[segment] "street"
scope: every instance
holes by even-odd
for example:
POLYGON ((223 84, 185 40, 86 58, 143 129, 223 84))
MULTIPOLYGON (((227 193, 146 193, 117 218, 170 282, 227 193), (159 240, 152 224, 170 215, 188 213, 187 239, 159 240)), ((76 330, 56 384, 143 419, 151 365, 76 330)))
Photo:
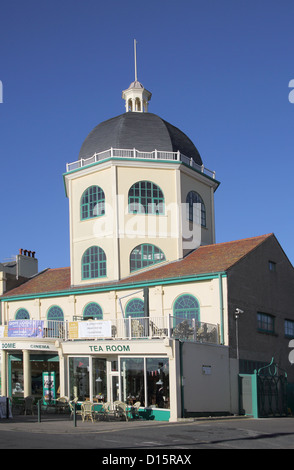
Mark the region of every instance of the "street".
MULTIPOLYGON (((177 455, 187 456, 190 450, 193 460, 193 450, 198 449, 294 449, 294 421, 293 417, 285 418, 277 418, 255 419, 241 417, 186 420, 174 423, 149 421, 89 422, 78 421, 77 426, 67 417, 47 418, 38 423, 36 416, 24 416, 16 420, 0 420, 0 449, 104 449, 99 454, 101 459, 105 456, 104 464, 115 455, 130 455, 138 449, 149 451, 136 453, 136 455, 154 455, 162 454, 162 450, 177 452, 177 455)), ((163 463, 157 455, 151 463, 156 464, 163 463)), ((186 456, 186 464, 189 465, 189 461, 186 456)), ((119 463, 112 460, 111 464, 119 463)), ((130 461, 128 466, 133 466, 130 461)))

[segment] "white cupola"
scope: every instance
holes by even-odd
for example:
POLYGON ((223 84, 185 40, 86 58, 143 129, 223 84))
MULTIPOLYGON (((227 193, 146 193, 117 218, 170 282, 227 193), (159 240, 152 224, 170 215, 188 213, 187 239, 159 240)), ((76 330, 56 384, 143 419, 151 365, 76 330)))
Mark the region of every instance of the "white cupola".
POLYGON ((135 69, 135 80, 130 84, 129 88, 122 91, 122 97, 125 101, 126 112, 148 112, 148 102, 150 101, 152 94, 147 90, 144 87, 137 79, 137 66, 136 49, 136 45, 137 41, 134 39, 134 47, 135 69))

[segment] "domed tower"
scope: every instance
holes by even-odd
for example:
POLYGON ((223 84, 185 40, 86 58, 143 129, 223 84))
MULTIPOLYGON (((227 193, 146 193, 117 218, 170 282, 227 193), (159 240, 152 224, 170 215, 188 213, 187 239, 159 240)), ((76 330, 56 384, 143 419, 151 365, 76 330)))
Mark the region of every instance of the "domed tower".
POLYGON ((215 243, 214 210, 214 192, 218 186, 214 173, 205 169, 199 153, 192 141, 179 129, 158 116, 147 111, 147 103, 152 95, 136 79, 122 95, 126 106, 125 113, 100 123, 87 136, 80 149, 78 161, 68 164, 64 177, 67 195, 69 199, 70 229, 71 277, 72 285, 94 284, 121 279, 146 269, 183 258, 189 252, 202 244, 215 243))

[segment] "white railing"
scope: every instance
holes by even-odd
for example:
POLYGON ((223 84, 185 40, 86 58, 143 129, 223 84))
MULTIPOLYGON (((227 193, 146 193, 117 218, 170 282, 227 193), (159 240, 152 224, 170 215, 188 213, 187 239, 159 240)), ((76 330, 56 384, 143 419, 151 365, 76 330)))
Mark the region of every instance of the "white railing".
POLYGON ((12 338, 29 338, 39 340, 40 338, 47 339, 68 341, 96 339, 130 340, 146 338, 154 339, 167 337, 184 341, 205 342, 210 343, 219 344, 219 325, 212 324, 176 317, 170 315, 163 317, 140 317, 134 318, 130 317, 111 320, 79 320, 78 316, 71 321, 37 320, 15 320, 11 321, 6 325, 2 325, 0 329, 0 337, 2 341, 10 342, 12 338))
POLYGON ((66 165, 67 172, 79 169, 84 167, 107 159, 116 157, 119 158, 126 158, 159 160, 176 161, 180 161, 190 166, 200 172, 214 179, 215 179, 215 171, 212 171, 206 168, 202 165, 198 165, 193 159, 182 154, 178 150, 178 152, 161 151, 155 150, 151 152, 142 152, 136 149, 121 149, 111 148, 107 150, 102 152, 96 153, 92 156, 88 158, 79 160, 66 165))

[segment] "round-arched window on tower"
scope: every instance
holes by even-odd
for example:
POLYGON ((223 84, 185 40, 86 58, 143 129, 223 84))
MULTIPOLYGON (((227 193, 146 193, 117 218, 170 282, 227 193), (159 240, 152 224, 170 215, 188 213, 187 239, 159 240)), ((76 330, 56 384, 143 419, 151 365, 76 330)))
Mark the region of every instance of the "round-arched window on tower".
POLYGON ((135 271, 149 266, 165 260, 165 255, 162 250, 158 247, 154 245, 150 244, 142 244, 135 247, 132 251, 130 255, 130 272, 135 271))
POLYGON ((92 279, 97 278, 106 277, 106 256, 104 250, 98 246, 92 246, 85 251, 82 260, 82 279, 92 279))
POLYGON ((129 190, 128 199, 129 213, 148 214, 156 214, 163 215, 165 211, 164 204, 164 196, 162 191, 160 187, 154 183, 149 181, 139 181, 133 184, 129 190))

